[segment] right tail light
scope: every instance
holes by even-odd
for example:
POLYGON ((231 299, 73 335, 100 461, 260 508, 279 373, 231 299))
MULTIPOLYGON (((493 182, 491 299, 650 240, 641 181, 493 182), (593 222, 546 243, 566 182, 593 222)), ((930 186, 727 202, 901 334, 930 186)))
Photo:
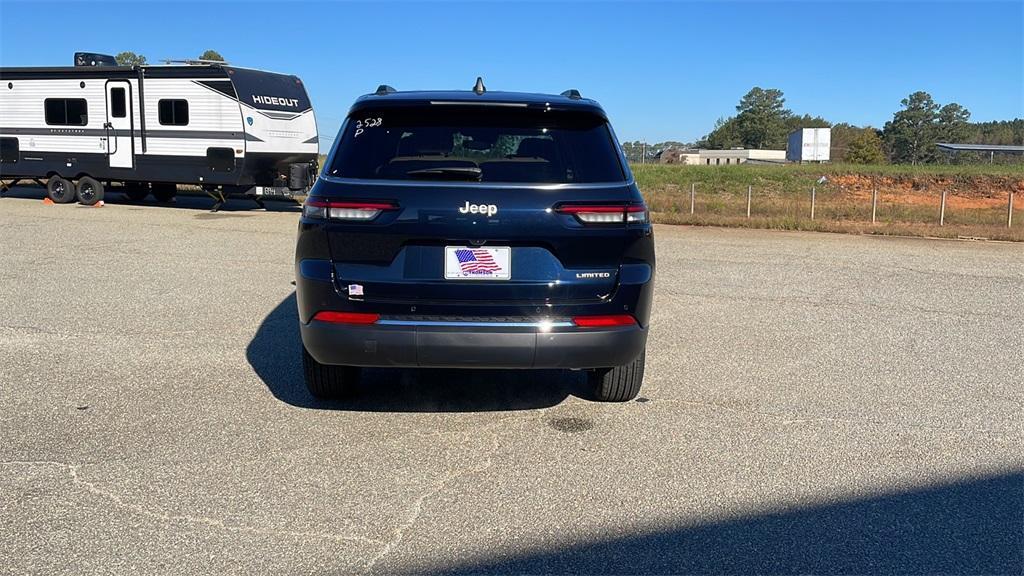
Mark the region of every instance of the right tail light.
POLYGON ((633 223, 645 223, 648 219, 648 212, 645 204, 566 204, 555 208, 556 213, 572 215, 584 224, 610 224, 633 223))

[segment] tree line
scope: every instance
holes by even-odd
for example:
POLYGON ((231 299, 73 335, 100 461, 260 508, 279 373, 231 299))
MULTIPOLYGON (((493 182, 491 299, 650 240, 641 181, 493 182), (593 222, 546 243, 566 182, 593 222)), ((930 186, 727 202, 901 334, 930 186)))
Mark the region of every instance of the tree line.
MULTIPOLYGON (((137 54, 130 51, 124 51, 117 54, 114 58, 118 65, 123 66, 140 66, 147 65, 147 58, 143 55, 137 54)), ((214 50, 206 50, 199 56, 198 60, 204 60, 224 62, 224 57, 218 52, 214 50)))
MULTIPOLYGON (((785 149, 789 132, 803 128, 832 127, 832 161, 870 164, 887 162, 916 164, 937 162, 943 159, 935 144, 940 142, 1024 145, 1024 118, 1006 121, 970 123, 970 111, 957 103, 939 104, 925 91, 914 92, 901 101, 901 107, 880 130, 869 126, 859 127, 846 123, 834 124, 818 116, 799 115, 786 108, 782 90, 753 87, 738 103, 735 116, 717 119, 713 131, 691 146, 699 148, 726 149, 738 147, 756 149, 785 149)), ((662 145, 653 145, 658 150, 662 145)))

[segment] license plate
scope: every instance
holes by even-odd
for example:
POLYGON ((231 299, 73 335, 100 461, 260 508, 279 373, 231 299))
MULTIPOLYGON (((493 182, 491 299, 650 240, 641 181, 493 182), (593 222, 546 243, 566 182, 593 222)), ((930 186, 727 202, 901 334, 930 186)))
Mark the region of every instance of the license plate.
POLYGON ((449 246, 445 248, 445 278, 456 280, 509 280, 511 275, 510 264, 511 247, 471 247, 449 246))

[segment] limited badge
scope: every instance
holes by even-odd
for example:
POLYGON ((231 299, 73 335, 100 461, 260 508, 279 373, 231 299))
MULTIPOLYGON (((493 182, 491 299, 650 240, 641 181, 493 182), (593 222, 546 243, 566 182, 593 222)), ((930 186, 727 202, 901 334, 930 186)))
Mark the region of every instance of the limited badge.
POLYGON ((348 287, 348 292, 349 296, 363 296, 364 294, 363 286, 359 284, 349 284, 348 287))

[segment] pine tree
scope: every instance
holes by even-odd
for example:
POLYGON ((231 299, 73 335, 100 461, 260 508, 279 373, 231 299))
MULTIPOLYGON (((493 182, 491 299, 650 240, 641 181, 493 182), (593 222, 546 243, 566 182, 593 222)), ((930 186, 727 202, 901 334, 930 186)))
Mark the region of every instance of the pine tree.
POLYGON ((939 107, 928 93, 919 90, 901 101, 903 108, 895 113, 892 120, 886 123, 883 132, 894 162, 916 164, 933 160, 935 156, 934 144, 937 137, 936 122, 938 118, 939 107))

